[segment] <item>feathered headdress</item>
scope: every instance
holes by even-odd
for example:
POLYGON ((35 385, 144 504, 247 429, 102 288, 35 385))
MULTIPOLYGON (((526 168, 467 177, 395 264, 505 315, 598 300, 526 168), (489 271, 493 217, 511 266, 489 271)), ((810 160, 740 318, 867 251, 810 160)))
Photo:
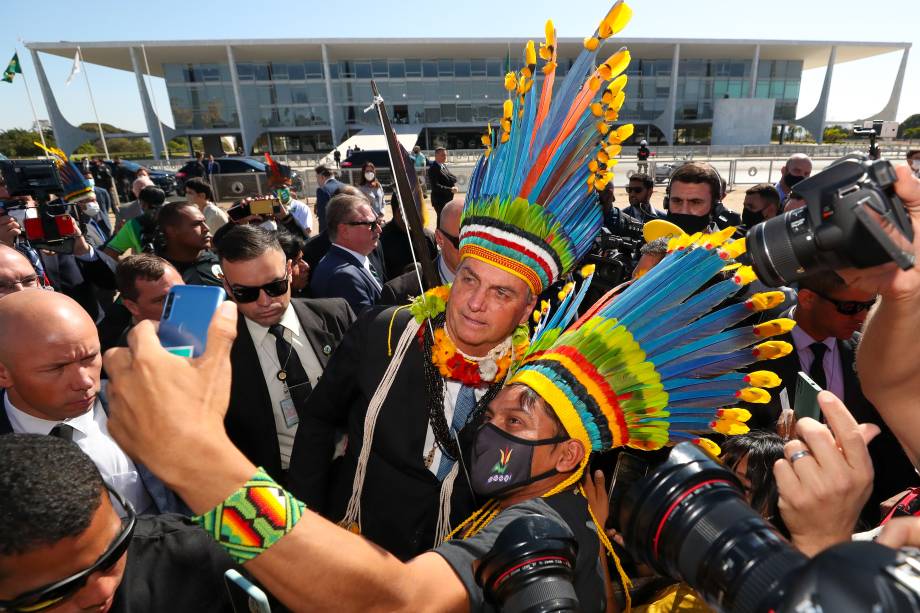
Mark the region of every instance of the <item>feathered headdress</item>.
POLYGON ((273 189, 286 187, 292 184, 291 172, 289 168, 285 171, 272 159, 267 151, 265 154, 267 169, 267 176, 268 186, 273 189))
POLYGON ((623 74, 631 58, 624 46, 598 66, 596 60, 601 41, 619 32, 631 18, 631 8, 619 0, 604 18, 593 36, 585 40, 584 48, 560 86, 554 90, 557 59, 556 31, 551 21, 546 22, 546 41, 540 45, 539 55, 544 61, 541 82, 536 78, 537 54, 533 41, 527 42, 524 66, 519 73, 507 73, 504 85, 509 94, 498 130, 490 127, 482 139, 487 148, 472 174, 461 219, 460 256, 476 258, 503 269, 522 279, 536 295, 572 268, 589 249, 603 222, 597 194, 613 179, 611 169, 620 150, 620 143, 633 133, 631 123, 612 130, 624 100, 627 76, 623 74))
MULTIPOLYGON (((752 268, 732 262, 745 250, 745 240, 728 241, 732 227, 712 235, 677 236, 669 242, 669 255, 615 298, 597 303, 567 329, 588 286, 574 292, 571 284, 562 290, 566 294, 553 315, 546 315, 546 306, 534 316, 539 321, 532 344, 517 370, 508 376, 508 384, 521 383, 533 389, 552 407, 570 436, 581 441, 589 452, 624 446, 653 450, 673 441, 691 440, 717 454, 718 446, 700 435, 713 431, 725 434, 746 433, 749 411, 730 407, 740 401, 765 404, 771 397, 765 389, 779 385, 780 379, 768 370, 742 374, 736 370, 754 362, 788 355, 792 345, 767 338, 788 332, 795 324, 791 319, 776 319, 758 325, 735 327, 752 313, 772 308, 783 301, 784 293, 775 291, 756 294, 745 301, 717 308, 755 278, 752 268)), ((577 475, 555 490, 561 490, 581 476, 577 475)))
POLYGON ((94 190, 88 179, 85 178, 82 172, 74 163, 69 161, 66 155, 62 150, 52 147, 46 147, 36 141, 34 144, 46 152, 53 158, 58 170, 64 189, 63 197, 64 201, 70 204, 79 204, 94 197, 94 190))

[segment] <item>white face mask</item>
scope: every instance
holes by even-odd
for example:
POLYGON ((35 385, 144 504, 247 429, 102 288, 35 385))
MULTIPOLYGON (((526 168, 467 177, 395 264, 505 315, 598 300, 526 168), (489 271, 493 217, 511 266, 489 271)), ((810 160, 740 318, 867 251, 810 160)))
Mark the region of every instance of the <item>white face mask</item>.
POLYGON ((912 168, 915 172, 920 172, 920 160, 911 160, 910 164, 912 168))
POLYGON ((373 181, 375 176, 375 172, 366 172, 365 171, 364 176, 367 181, 373 181))
POLYGON ((86 204, 84 211, 89 217, 95 218, 99 215, 101 211, 100 207, 97 202, 90 202, 86 204))
POLYGON ((94 179, 88 179, 88 182, 91 187, 95 187, 95 183, 94 179))

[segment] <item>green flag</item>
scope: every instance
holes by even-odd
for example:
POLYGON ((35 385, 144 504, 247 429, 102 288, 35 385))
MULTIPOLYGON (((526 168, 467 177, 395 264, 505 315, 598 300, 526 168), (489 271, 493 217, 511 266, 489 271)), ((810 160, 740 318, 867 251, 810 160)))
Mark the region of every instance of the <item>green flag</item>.
POLYGON ((12 83, 15 74, 22 74, 21 66, 18 57, 18 51, 12 58, 3 74, 2 81, 12 83))

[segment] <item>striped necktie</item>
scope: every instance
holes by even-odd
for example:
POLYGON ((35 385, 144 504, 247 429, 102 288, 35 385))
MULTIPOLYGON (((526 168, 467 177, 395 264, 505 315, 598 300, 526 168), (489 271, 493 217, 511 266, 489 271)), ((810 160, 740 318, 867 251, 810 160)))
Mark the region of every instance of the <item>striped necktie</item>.
MULTIPOLYGON (((475 392, 473 387, 462 385, 455 404, 454 412, 450 430, 452 434, 459 433, 465 425, 476 404, 475 392)), ((445 454, 442 449, 442 454, 436 475, 439 481, 443 481, 454 465, 455 461, 445 454)))

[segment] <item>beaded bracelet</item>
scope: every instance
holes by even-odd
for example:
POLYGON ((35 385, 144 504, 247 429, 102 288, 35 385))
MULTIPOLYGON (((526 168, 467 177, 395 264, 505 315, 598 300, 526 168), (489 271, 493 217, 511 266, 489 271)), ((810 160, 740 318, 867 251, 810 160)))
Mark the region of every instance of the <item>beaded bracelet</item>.
POLYGON ((193 518, 211 537, 221 545, 236 562, 241 564, 258 556, 292 530, 303 514, 306 506, 281 487, 260 467, 252 478, 209 512, 193 518))

